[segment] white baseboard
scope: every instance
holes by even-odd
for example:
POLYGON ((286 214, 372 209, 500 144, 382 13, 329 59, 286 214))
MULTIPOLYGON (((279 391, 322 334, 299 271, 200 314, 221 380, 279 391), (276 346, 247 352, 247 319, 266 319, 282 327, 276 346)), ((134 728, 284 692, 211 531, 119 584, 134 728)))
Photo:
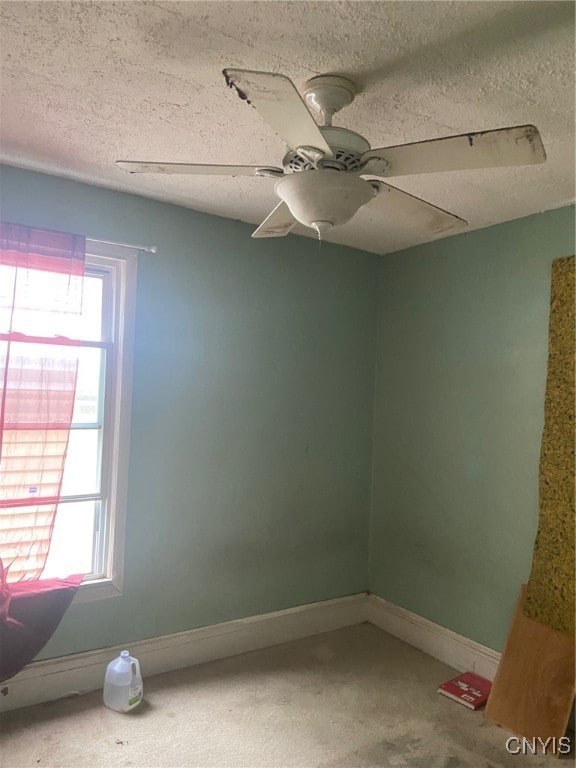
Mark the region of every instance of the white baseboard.
POLYGON ((461 671, 472 671, 490 680, 494 679, 501 654, 418 615, 374 595, 369 595, 367 603, 367 620, 380 628, 431 656, 461 671))
MULTIPOLYGON (((127 647, 140 661, 144 677, 240 654, 368 621, 392 635, 457 669, 473 671, 493 681, 500 657, 498 653, 374 595, 360 594, 315 603, 131 643, 127 647)), ((120 653, 123 647, 119 645, 102 649, 31 663, 15 677, 0 686, 0 711, 5 711, 102 688, 107 663, 120 653)))
MULTIPOLYGON (((354 595, 245 618, 128 644, 132 654, 139 659, 144 678, 161 673, 243 653, 360 623, 366 620, 367 593, 354 595)), ((0 684, 0 711, 5 711, 102 688, 107 664, 126 646, 110 647, 32 663, 12 679, 0 684)))

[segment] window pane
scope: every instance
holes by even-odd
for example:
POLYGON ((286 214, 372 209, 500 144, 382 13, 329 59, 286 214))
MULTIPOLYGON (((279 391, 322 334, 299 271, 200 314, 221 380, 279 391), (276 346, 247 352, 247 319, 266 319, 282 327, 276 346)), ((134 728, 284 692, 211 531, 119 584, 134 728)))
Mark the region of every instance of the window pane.
POLYGON ((16 268, 5 265, 0 265, 0 333, 6 333, 10 331, 12 320, 12 307, 14 299, 14 292, 16 272, 16 268))
POLYGON ((99 276, 90 276, 86 275, 83 284, 82 311, 81 315, 75 321, 70 329, 70 335, 75 338, 93 341, 98 341, 102 340, 102 309, 103 279, 99 276))
POLYGON ((70 434, 62 484, 61 496, 93 494, 99 492, 99 441, 100 431, 96 429, 73 429, 70 434))
POLYGON ((90 348, 86 347, 78 350, 78 369, 73 417, 73 424, 90 424, 99 425, 101 421, 101 413, 102 407, 100 389, 103 365, 104 350, 97 348, 90 348))
POLYGON ((6 424, 23 428, 27 427, 38 428, 64 426, 69 425, 75 398, 75 389, 78 355, 81 348, 74 345, 49 343, 51 344, 11 341, 9 346, 5 343, 0 344, 0 386, 4 384, 3 418, 6 424))
POLYGON ((28 335, 49 337, 58 336, 94 341, 102 340, 102 308, 103 278, 97 275, 87 275, 82 283, 81 278, 36 270, 17 269, 3 265, 0 268, 0 332, 14 331, 28 335), (15 284, 17 292, 16 308, 11 318, 10 311, 13 296, 12 291, 15 284))
POLYGON ((100 502, 92 501, 85 502, 61 503, 56 515, 50 550, 42 578, 60 577, 78 573, 91 573, 93 566, 94 534, 96 506, 100 502))

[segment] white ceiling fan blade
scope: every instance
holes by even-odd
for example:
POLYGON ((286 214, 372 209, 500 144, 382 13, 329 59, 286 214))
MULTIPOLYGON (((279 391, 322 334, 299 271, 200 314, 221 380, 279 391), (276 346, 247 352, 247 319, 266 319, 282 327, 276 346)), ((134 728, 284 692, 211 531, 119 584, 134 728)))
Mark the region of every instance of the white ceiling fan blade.
POLYGON ((116 165, 131 173, 181 174, 196 175, 217 175, 240 176, 244 175, 279 176, 283 175, 283 169, 264 166, 216 165, 173 163, 163 163, 132 161, 116 161, 116 165))
POLYGON ((252 238, 281 237, 286 236, 293 228, 297 223, 285 202, 280 202, 256 230, 252 234, 252 238))
POLYGON ((389 185, 379 180, 371 180, 377 181, 380 188, 379 192, 368 205, 373 208, 379 207, 386 216, 390 218, 403 220, 416 228, 427 231, 435 235, 440 235, 455 232, 466 227, 468 223, 459 217, 410 194, 389 185))
POLYGON ((391 177, 414 174, 505 166, 519 166, 545 162, 546 156, 538 129, 533 124, 513 127, 459 135, 420 142, 370 150, 362 155, 362 161, 367 161, 360 173, 372 173, 387 177, 391 177))
POLYGON ((262 117, 293 151, 304 146, 317 148, 331 158, 332 151, 322 134, 317 124, 292 81, 286 76, 274 73, 229 69, 222 70, 227 84, 235 89, 240 98, 253 105, 262 117))

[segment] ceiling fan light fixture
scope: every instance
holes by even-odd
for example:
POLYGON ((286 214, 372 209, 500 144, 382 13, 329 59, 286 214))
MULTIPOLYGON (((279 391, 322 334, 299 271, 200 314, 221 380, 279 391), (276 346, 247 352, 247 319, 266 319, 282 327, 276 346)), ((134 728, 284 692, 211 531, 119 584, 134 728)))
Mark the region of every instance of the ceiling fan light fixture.
POLYGON ((377 192, 370 184, 356 175, 330 170, 314 170, 288 174, 275 184, 275 192, 288 206, 295 219, 307 227, 318 230, 316 225, 320 226, 326 231, 326 226, 339 226, 350 220, 360 208, 371 200, 377 192))

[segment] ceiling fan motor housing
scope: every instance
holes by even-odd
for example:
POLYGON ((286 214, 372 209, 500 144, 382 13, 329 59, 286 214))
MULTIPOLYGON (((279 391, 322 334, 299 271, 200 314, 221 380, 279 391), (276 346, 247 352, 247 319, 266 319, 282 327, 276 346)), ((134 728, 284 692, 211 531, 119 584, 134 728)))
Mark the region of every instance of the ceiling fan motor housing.
POLYGON ((357 171, 361 166, 361 155, 370 149, 370 144, 360 134, 344 128, 331 126, 318 126, 320 130, 333 152, 333 157, 321 156, 319 160, 314 159, 312 152, 308 152, 303 148, 287 153, 283 160, 283 166, 288 171, 296 172, 328 168, 341 171, 357 171))
POLYGON ((332 170, 320 170, 289 174, 275 184, 276 194, 287 204, 293 216, 301 223, 308 227, 317 229, 316 223, 333 226, 344 224, 353 217, 357 211, 377 194, 377 190, 370 184, 355 174, 336 173, 332 170))

